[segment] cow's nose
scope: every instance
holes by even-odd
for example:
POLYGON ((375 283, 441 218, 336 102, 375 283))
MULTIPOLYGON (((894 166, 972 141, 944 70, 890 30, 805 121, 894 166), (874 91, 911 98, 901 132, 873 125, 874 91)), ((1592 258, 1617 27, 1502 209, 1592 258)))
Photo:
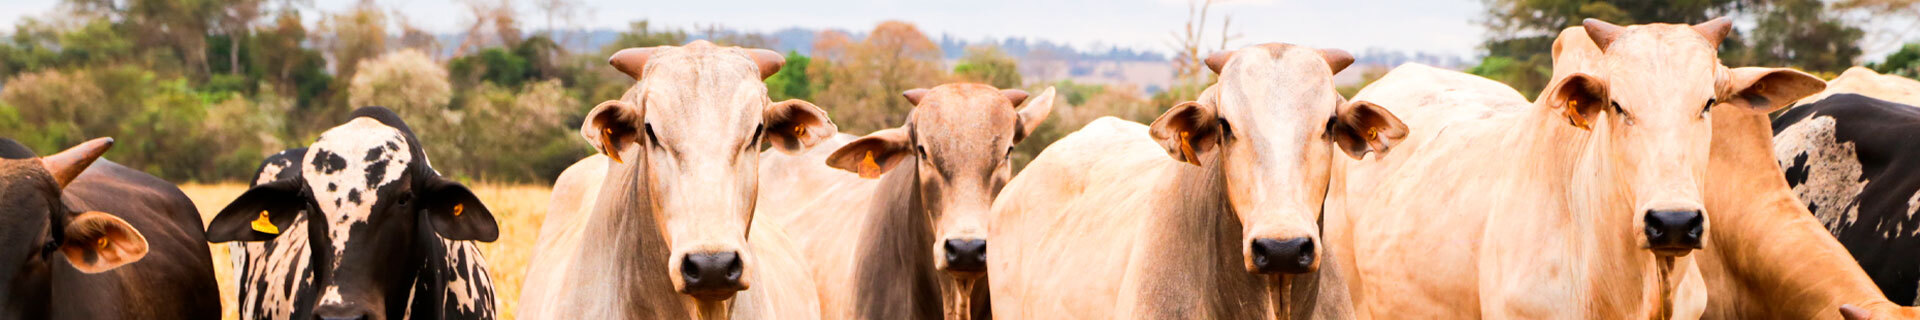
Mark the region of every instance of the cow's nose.
POLYGON ((367 316, 361 315, 362 316, 344 317, 319 317, 319 319, 324 320, 362 320, 367 319, 367 316))
POLYGON ((368 310, 364 310, 350 305, 334 303, 335 304, 323 304, 315 308, 314 313, 315 319, 324 320, 362 320, 370 318, 368 310))
POLYGON ((1315 258, 1315 245, 1311 239, 1302 237, 1284 239, 1264 238, 1254 239, 1251 249, 1255 267, 1261 274, 1276 274, 1280 273, 1295 274, 1309 272, 1315 258))
POLYGON ((982 239, 949 239, 944 242, 947 271, 964 272, 985 272, 987 245, 986 241, 982 239))
POLYGON ((1699 210, 1649 210, 1645 216, 1645 232, 1650 248, 1658 252, 1683 254, 1690 250, 1702 248, 1701 240, 1704 220, 1703 215, 1699 210))
POLYGON ((704 293, 730 293, 745 289, 740 282, 742 271, 742 262, 736 252, 706 252, 687 254, 682 262, 681 270, 686 292, 691 294, 704 293))

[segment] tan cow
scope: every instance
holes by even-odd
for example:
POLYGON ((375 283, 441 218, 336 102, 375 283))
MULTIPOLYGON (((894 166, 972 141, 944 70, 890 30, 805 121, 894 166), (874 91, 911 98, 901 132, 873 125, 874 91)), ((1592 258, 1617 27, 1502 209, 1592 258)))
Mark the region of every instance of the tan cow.
POLYGON ((1653 24, 1622 27, 1590 19, 1583 26, 1601 53, 1590 61, 1593 68, 1557 76, 1534 104, 1514 98, 1511 89, 1485 90, 1487 80, 1465 74, 1418 66, 1398 68, 1360 93, 1355 99, 1379 103, 1406 117, 1414 133, 1397 151, 1375 162, 1342 161, 1335 200, 1329 200, 1328 233, 1348 233, 1334 248, 1352 248, 1355 303, 1363 314, 1386 318, 1697 318, 1705 309, 1707 289, 1689 254, 1703 245, 1710 231, 1703 192, 1714 106, 1769 111, 1820 89, 1817 79, 1796 71, 1779 69, 1729 75, 1718 63, 1715 49, 1730 27, 1725 18, 1698 25, 1653 24))
MULTIPOLYGON (((1847 252, 1788 188, 1778 164, 1773 160, 1772 131, 1767 114, 1750 109, 1720 108, 1714 119, 1706 193, 1709 223, 1716 229, 1697 258, 1710 293, 1704 319, 1840 319, 1840 305, 1861 307, 1852 315, 1864 320, 1868 314, 1905 319, 1920 318, 1919 312, 1890 303, 1847 252)), ((1581 27, 1564 29, 1553 45, 1556 76, 1593 67, 1587 64, 1601 53, 1581 27)), ((1850 70, 1815 96, 1854 90, 1876 75, 1864 70, 1850 70)), ((1764 74, 1773 70, 1763 68, 1741 68, 1728 70, 1736 79, 1741 74, 1764 74)))
POLYGON ((989 269, 996 319, 1202 319, 1351 318, 1352 311, 1338 275, 1333 257, 1345 253, 1323 249, 1316 219, 1327 189, 1328 167, 1333 159, 1385 151, 1408 132, 1394 116, 1375 104, 1345 101, 1333 88, 1332 76, 1354 61, 1343 51, 1271 43, 1216 54, 1205 61, 1220 77, 1195 100, 1174 106, 1149 127, 1111 118, 1099 119, 1048 147, 1003 192, 995 207, 990 239, 995 245, 989 269))
POLYGON ((906 91, 903 96, 915 105, 903 127, 880 130, 846 143, 827 155, 817 150, 789 158, 768 154, 762 169, 787 168, 783 174, 763 176, 762 187, 767 189, 757 216, 789 222, 806 234, 795 234, 814 266, 826 317, 834 319, 963 319, 986 316, 985 300, 986 287, 974 285, 985 275, 987 251, 987 211, 1000 188, 1011 176, 1010 151, 1048 116, 1055 96, 1052 87, 1030 99, 1025 90, 1001 90, 983 84, 959 83, 906 91), (842 172, 821 172, 824 167, 842 172))
POLYGON ((731 313, 746 318, 807 319, 819 315, 816 289, 779 225, 752 220, 757 188, 756 168, 762 140, 786 152, 799 152, 836 131, 824 111, 802 100, 770 102, 761 80, 779 70, 784 58, 769 50, 715 46, 702 40, 684 46, 625 49, 611 56, 609 63, 638 81, 621 99, 602 103, 588 114, 581 133, 601 154, 572 165, 556 183, 552 204, 524 284, 520 307, 521 316, 533 319, 727 319, 731 313))
POLYGON ((1870 69, 1856 66, 1848 69, 1839 76, 1827 82, 1827 89, 1819 93, 1800 100, 1800 104, 1806 104, 1821 100, 1835 94, 1846 93, 1855 93, 1875 98, 1913 106, 1920 106, 1920 81, 1900 76, 1879 74, 1870 69))

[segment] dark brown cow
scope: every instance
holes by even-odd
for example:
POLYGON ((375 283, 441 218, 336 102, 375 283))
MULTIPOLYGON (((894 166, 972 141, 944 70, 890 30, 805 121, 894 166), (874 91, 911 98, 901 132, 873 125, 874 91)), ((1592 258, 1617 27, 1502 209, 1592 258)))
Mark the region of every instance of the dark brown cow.
POLYGON ((106 161, 96 161, 114 142, 109 138, 95 139, 43 159, 13 140, 0 138, 0 204, 0 215, 6 222, 0 236, 0 259, 10 264, 0 268, 0 319, 218 319, 220 311, 218 292, 197 209, 183 193, 167 181, 106 161))

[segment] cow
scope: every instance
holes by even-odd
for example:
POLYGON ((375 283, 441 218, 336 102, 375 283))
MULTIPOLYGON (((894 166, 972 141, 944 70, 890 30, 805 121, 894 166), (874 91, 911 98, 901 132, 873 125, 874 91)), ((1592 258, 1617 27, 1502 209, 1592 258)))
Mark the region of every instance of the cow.
POLYGON ((498 237, 498 227, 489 209, 465 185, 441 176, 432 168, 422 144, 398 115, 383 107, 365 107, 353 111, 345 123, 325 131, 303 152, 296 165, 279 166, 271 159, 263 165, 261 176, 278 169, 272 181, 252 186, 220 211, 208 226, 208 240, 215 243, 232 241, 271 242, 275 251, 258 252, 250 245, 241 285, 252 317, 274 318, 369 319, 410 318, 486 319, 494 316, 491 281, 479 252, 471 241, 491 242, 498 237), (288 247, 305 247, 305 254, 288 247), (301 230, 303 236, 286 235, 301 230))
POLYGON ((796 237, 813 267, 825 317, 839 319, 962 319, 990 317, 985 285, 978 285, 986 270, 988 211, 996 194, 1012 175, 1010 157, 1014 146, 1030 135, 1050 113, 1054 96, 1053 87, 1031 98, 1025 90, 1001 90, 985 84, 958 83, 905 91, 902 95, 914 106, 904 126, 881 130, 828 148, 823 143, 812 151, 791 157, 769 151, 762 155, 761 171, 783 171, 761 177, 762 205, 756 208, 756 219, 777 218, 796 230, 809 230, 796 237))
MULTIPOLYGON (((1696 258, 1710 291, 1704 319, 1832 319, 1841 317, 1840 306, 1849 306, 1851 319, 1867 319, 1873 313, 1907 319, 1917 318, 1915 311, 1905 311, 1886 299, 1840 245, 1789 189, 1773 156, 1769 115, 1745 109, 1725 108, 1714 118, 1706 193, 1706 203, 1709 223, 1717 229, 1696 258)), ((1554 74, 1562 75, 1593 67, 1587 64, 1601 53, 1581 27, 1565 28, 1553 45, 1554 74)), ((1729 70, 1730 74, 1771 72, 1765 68, 1738 68, 1729 70)), ((1852 86, 1842 81, 1828 83, 1828 88, 1819 95, 1852 86)))
POLYGON ((1769 111, 1823 88, 1817 78, 1787 68, 1729 75, 1715 58, 1717 45, 1730 29, 1730 20, 1718 19, 1697 25, 1663 24, 1620 26, 1589 18, 1581 26, 1601 53, 1590 60, 1594 68, 1560 75, 1531 104, 1508 89, 1481 92, 1486 85, 1453 86, 1458 83, 1490 81, 1470 75, 1422 66, 1402 66, 1360 92, 1354 99, 1379 103, 1406 117, 1414 133, 1396 152, 1373 162, 1341 161, 1336 205, 1328 205, 1328 232, 1346 234, 1334 247, 1351 251, 1355 303, 1365 315, 1422 318, 1697 318, 1706 308, 1707 288, 1690 254, 1703 247, 1711 231, 1703 195, 1714 107, 1769 111))
POLYGON ((1773 154, 1790 188, 1805 204, 1807 209, 1847 249, 1890 301, 1909 306, 1920 303, 1920 260, 1914 256, 1920 246, 1920 219, 1914 216, 1920 209, 1920 157, 1920 107, 1849 93, 1840 93, 1788 110, 1773 121, 1773 154))
POLYGON ((210 252, 204 242, 198 210, 187 196, 169 182, 100 158, 115 143, 112 138, 97 138, 43 158, 12 139, 0 138, 0 204, 0 214, 7 222, 0 234, 10 245, 0 249, 0 260, 10 261, 0 273, 0 319, 217 319, 221 308, 210 252))
POLYGON ((1178 103, 1148 126, 1112 118, 1101 118, 1049 146, 1002 190, 993 207, 989 241, 995 245, 988 266, 995 318, 1194 319, 1349 318, 1353 316, 1335 257, 1346 253, 1327 249, 1316 222, 1328 185, 1331 160, 1387 151, 1407 134, 1407 128, 1383 107, 1364 101, 1348 102, 1334 90, 1332 76, 1354 62, 1348 52, 1270 42, 1213 54, 1204 61, 1220 78, 1193 101, 1178 103))
POLYGON ((763 80, 778 71, 785 59, 771 50, 716 46, 704 40, 683 45, 624 49, 611 56, 608 63, 637 81, 620 99, 603 102, 588 112, 580 134, 600 153, 571 165, 559 176, 520 298, 521 317, 533 319, 726 319, 736 314, 743 318, 807 319, 820 317, 817 290, 781 225, 753 218, 757 188, 756 168, 763 140, 785 153, 799 152, 831 136, 837 129, 822 109, 802 100, 769 101, 763 80))
POLYGON ((1856 66, 1846 70, 1836 78, 1829 80, 1827 89, 1819 93, 1800 100, 1796 105, 1806 105, 1823 100, 1832 95, 1844 93, 1852 93, 1912 106, 1920 106, 1920 80, 1893 75, 1884 75, 1863 67, 1856 66))

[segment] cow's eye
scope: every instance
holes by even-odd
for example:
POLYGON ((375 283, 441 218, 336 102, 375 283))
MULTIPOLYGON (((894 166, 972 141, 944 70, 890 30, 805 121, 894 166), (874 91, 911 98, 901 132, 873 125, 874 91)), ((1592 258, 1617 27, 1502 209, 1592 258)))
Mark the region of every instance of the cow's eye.
POLYGON ((1220 128, 1221 133, 1223 138, 1232 138, 1233 134, 1231 126, 1228 121, 1223 118, 1218 118, 1217 121, 1220 128))
POLYGON ((1706 103, 1701 112, 1703 117, 1707 115, 1717 103, 1717 99, 1713 98, 1709 98, 1706 103))
POLYGON ((407 207, 411 200, 412 196, 409 192, 408 194, 404 194, 396 200, 396 205, 403 207, 407 207))
POLYGON ((928 159, 928 154, 924 147, 920 145, 915 145, 915 149, 918 156, 922 159, 928 159))
POLYGON ((762 125, 757 125, 748 141, 750 148, 753 146, 757 146, 759 143, 764 130, 764 124, 760 124, 762 125))
POLYGON ((644 123, 643 128, 644 132, 648 139, 650 144, 654 146, 660 146, 659 141, 657 136, 655 132, 650 123, 644 123))
POLYGON ((57 250, 60 244, 56 241, 50 240, 43 244, 40 252, 44 255, 50 254, 57 250))

